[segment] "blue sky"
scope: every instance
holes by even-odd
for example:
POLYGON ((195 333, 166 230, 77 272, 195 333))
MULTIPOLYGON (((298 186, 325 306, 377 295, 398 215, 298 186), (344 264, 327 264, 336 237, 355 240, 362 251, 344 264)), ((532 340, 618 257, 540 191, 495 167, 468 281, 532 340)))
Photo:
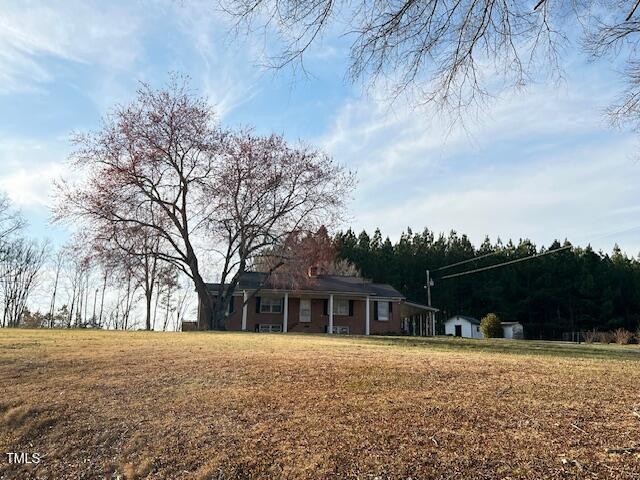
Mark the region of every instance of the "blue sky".
POLYGON ((589 64, 573 59, 565 65, 565 78, 561 83, 539 84, 494 98, 463 126, 450 127, 446 120, 429 108, 413 109, 402 100, 390 106, 378 89, 345 81, 348 48, 345 39, 328 35, 306 58, 307 78, 288 71, 275 72, 261 67, 265 52, 265 39, 258 34, 237 40, 228 35, 230 27, 214 11, 214 2, 135 1, 2 1, 0 7, 0 186, 24 212, 33 235, 63 242, 68 232, 48 223, 53 181, 69 172, 64 162, 70 150, 69 133, 94 128, 112 105, 132 99, 138 81, 161 85, 171 70, 191 75, 194 87, 217 106, 222 122, 231 126, 252 126, 260 133, 279 132, 289 139, 318 145, 358 173, 359 184, 351 206, 349 227, 373 230, 376 226, 395 239, 404 228, 467 232, 477 244, 486 234, 503 239, 525 237, 548 245, 555 237, 610 250, 616 242, 632 256, 640 253, 640 168, 637 136, 610 128, 601 112, 619 92, 619 79, 611 62, 589 64))

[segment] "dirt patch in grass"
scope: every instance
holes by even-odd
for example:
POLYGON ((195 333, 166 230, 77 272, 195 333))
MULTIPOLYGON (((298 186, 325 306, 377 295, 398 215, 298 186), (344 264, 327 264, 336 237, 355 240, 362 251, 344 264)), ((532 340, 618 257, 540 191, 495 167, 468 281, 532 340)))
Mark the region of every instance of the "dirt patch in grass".
POLYGON ((601 349, 539 354, 545 344, 537 343, 534 354, 498 343, 462 345, 449 340, 404 340, 228 333, 185 333, 179 334, 103 332, 5 330, 0 337, 0 346, 28 345, 18 349, 0 347, 0 452, 39 452, 44 458, 37 466, 10 466, 6 456, 0 460, 0 478, 192 478, 201 479, 264 478, 453 478, 640 478, 640 425, 638 416, 640 365, 632 346, 606 356, 601 349))

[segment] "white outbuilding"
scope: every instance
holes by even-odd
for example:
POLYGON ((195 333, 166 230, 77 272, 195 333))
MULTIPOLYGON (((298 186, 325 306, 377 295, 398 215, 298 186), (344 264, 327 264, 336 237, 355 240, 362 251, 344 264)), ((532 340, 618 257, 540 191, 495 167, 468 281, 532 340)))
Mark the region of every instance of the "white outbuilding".
POLYGON ((523 325, 518 322, 500 322, 503 330, 503 338, 508 339, 524 339, 523 325))
MULTIPOLYGON (((461 315, 457 315, 448 319, 445 323, 445 334, 458 337, 482 339, 484 337, 480 329, 480 320, 472 317, 461 315)), ((508 339, 524 339, 523 325, 518 322, 501 322, 503 333, 503 338, 508 339)))
POLYGON ((484 338, 480 330, 480 320, 472 317, 461 315, 456 315, 445 321, 445 335, 449 335, 467 338, 484 338))

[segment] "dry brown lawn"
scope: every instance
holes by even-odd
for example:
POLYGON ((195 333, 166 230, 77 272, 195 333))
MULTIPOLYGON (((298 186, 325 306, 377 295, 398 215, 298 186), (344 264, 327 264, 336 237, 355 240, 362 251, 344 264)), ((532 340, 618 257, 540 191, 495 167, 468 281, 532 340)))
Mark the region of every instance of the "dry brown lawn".
POLYGON ((5 453, 0 461, 0 478, 188 478, 201 479, 268 478, 286 479, 377 478, 502 478, 640 478, 640 346, 566 346, 545 343, 466 341, 450 339, 329 338, 325 336, 231 333, 135 333, 88 331, 2 330, 0 336, 0 452, 38 452, 44 457, 38 465, 11 466, 5 453))

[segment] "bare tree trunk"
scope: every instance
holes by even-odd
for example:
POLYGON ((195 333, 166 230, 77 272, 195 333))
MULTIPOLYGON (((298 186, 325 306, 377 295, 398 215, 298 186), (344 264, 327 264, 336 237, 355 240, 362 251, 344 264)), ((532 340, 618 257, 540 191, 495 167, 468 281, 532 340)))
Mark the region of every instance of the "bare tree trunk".
POLYGON ((88 322, 87 314, 88 310, 89 296, 89 271, 86 271, 85 274, 84 300, 84 314, 83 325, 86 325, 88 322))
POLYGON ((123 329, 126 330, 128 329, 129 311, 129 303, 131 287, 131 276, 129 275, 127 279, 127 285, 125 299, 125 303, 123 311, 123 329))
POLYGON ((104 303, 104 299, 107 281, 107 274, 105 270, 104 274, 104 278, 101 296, 101 300, 99 318, 98 322, 100 326, 101 324, 102 326, 103 309, 104 303))
POLYGON ((54 320, 56 299, 60 273, 64 256, 62 251, 58 253, 56 260, 56 271, 51 302, 50 303, 50 310, 49 327, 53 328, 54 324, 54 320))
POLYGON ((151 314, 152 310, 151 306, 152 302, 153 287, 146 289, 145 288, 146 311, 146 316, 145 329, 148 331, 152 330, 151 321, 151 314))
POLYGON ((120 291, 118 291, 118 296, 116 304, 116 308, 114 318, 114 329, 117 330, 120 325, 119 318, 120 320, 119 313, 120 315, 121 296, 120 291))
POLYGON ((207 329, 211 330, 217 328, 219 321, 214 318, 214 313, 212 297, 201 277, 200 276, 199 281, 194 279, 194 282, 196 286, 196 290, 200 307, 199 329, 207 329))
POLYGON ((198 261, 190 244, 187 244, 187 250, 188 264, 191 271, 194 284, 200 305, 200 310, 201 318, 198 319, 199 329, 207 329, 211 330, 220 328, 222 322, 219 316, 214 311, 214 302, 211 294, 199 271, 198 261))
POLYGON ((156 282, 156 291, 154 308, 153 317, 153 328, 155 328, 157 316, 157 312, 160 294, 161 292, 160 279, 158 278, 156 282))
POLYGON ((72 290, 71 302, 69 314, 68 325, 70 328, 73 323, 73 317, 75 305, 76 297, 76 283, 74 279, 73 283, 72 290))
POLYGON ((171 285, 168 285, 167 290, 167 291, 166 312, 163 327, 163 331, 166 331, 166 328, 168 323, 170 311, 171 291, 171 285))

